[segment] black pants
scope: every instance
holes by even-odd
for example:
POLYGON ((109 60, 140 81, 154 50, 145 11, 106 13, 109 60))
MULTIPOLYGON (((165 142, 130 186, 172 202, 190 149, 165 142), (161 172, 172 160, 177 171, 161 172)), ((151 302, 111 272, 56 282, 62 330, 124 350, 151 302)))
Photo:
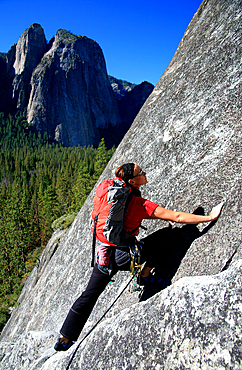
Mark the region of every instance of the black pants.
MULTIPOLYGON (((95 265, 90 279, 86 289, 82 294, 75 302, 71 308, 64 322, 60 332, 63 336, 74 341, 77 340, 86 322, 87 321, 98 298, 103 291, 110 280, 110 278, 116 274, 118 270, 129 271, 130 267, 130 258, 128 248, 121 251, 117 249, 112 257, 112 272, 111 276, 103 272, 99 269, 97 264, 95 265)), ((142 240, 144 243, 141 254, 141 263, 147 261, 147 265, 154 268, 159 260, 161 253, 161 249, 159 243, 150 236, 142 240)))

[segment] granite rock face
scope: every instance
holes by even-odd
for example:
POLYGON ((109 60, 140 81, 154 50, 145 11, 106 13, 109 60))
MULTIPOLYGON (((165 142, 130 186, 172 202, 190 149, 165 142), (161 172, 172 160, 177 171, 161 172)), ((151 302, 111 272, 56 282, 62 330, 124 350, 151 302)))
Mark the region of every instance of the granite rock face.
MULTIPOLYGON (((241 314, 242 302, 242 285, 242 259, 228 270, 215 276, 210 276, 183 278, 161 293, 156 295, 144 303, 135 304, 129 309, 124 310, 118 315, 102 323, 79 348, 71 366, 74 369, 137 369, 230 369, 239 370, 242 366, 242 318, 241 314)), ((66 355, 54 356, 47 360, 41 369, 46 370, 51 369, 55 370, 65 368, 68 359, 66 355)))
MULTIPOLYGON (((140 237, 150 233, 165 254, 156 273, 163 277, 163 283, 157 288, 146 287, 142 292, 129 293, 127 289, 104 320, 81 346, 72 364, 75 369, 111 368, 116 369, 242 369, 241 334, 241 277, 242 259, 241 236, 242 207, 241 200, 241 135, 241 20, 242 12, 241 1, 209 0, 203 2, 191 22, 170 64, 137 116, 99 180, 113 176, 115 167, 125 162, 135 161, 147 172, 148 183, 142 191, 143 196, 171 209, 208 214, 213 206, 225 200, 223 210, 217 222, 209 224, 169 226, 165 221, 144 221, 149 230, 140 232, 140 237)), ((38 274, 38 266, 33 270, 21 294, 19 302, 0 337, 0 358, 2 369, 65 369, 74 348, 65 353, 54 354, 53 346, 63 321, 71 305, 84 289, 91 272, 90 264, 92 239, 89 227, 89 221, 95 189, 94 188, 66 235, 54 235, 40 261, 41 269, 38 274)), ((108 307, 128 281, 129 274, 121 271, 100 297, 81 335, 80 340, 108 307)))

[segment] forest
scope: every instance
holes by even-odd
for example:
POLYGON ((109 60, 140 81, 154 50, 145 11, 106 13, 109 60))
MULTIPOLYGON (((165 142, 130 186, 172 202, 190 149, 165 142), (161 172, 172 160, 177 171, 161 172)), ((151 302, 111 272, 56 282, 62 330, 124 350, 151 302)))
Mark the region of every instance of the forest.
POLYGON ((31 131, 24 116, 18 113, 15 117, 10 115, 6 117, 0 112, 0 332, 8 319, 14 306, 18 304, 18 298, 24 283, 33 268, 55 229, 69 227, 115 151, 115 147, 107 151, 103 138, 97 148, 92 147, 65 147, 55 142, 46 134, 42 136, 31 131))

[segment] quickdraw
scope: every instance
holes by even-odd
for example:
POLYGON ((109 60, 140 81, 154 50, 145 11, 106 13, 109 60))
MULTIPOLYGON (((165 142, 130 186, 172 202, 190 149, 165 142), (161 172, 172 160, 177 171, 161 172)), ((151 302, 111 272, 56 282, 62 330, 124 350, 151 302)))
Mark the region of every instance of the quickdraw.
POLYGON ((134 286, 132 290, 134 293, 134 291, 138 291, 142 288, 140 288, 141 266, 141 252, 143 245, 143 243, 144 242, 135 240, 135 242, 130 245, 131 264, 130 267, 130 275, 134 277, 136 276, 137 278, 136 283, 135 285, 134 281, 133 279, 133 284, 134 286))

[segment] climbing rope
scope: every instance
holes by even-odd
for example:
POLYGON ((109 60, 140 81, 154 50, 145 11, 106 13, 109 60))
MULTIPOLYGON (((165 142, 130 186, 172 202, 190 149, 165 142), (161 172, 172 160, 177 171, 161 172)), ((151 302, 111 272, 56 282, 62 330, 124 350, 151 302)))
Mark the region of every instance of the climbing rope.
POLYGON ((90 330, 82 339, 77 346, 71 357, 67 366, 66 369, 67 370, 69 369, 72 362, 76 354, 78 349, 82 343, 91 333, 97 326, 110 310, 123 293, 135 277, 137 277, 137 281, 132 289, 133 293, 135 291, 139 291, 140 289, 140 285, 139 287, 140 282, 141 266, 141 253, 140 253, 144 242, 135 240, 135 242, 130 245, 130 252, 131 258, 130 273, 131 277, 126 285, 113 302, 104 313, 101 317, 94 325, 90 330))
POLYGON ((129 285, 135 276, 135 274, 133 274, 128 282, 123 289, 116 298, 113 302, 104 313, 102 316, 95 324, 86 335, 85 335, 77 346, 71 357, 67 366, 66 369, 67 370, 69 369, 72 362, 76 354, 78 349, 82 343, 91 333, 97 326, 110 310, 126 289, 129 285))

